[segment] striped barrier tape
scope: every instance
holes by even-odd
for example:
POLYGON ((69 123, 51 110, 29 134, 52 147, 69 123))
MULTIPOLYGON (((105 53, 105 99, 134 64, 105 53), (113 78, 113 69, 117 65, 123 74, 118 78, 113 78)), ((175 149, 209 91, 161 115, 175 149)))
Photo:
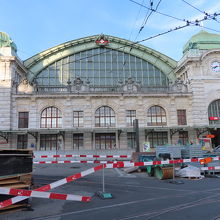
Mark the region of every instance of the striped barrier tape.
POLYGON ((216 166, 214 167, 201 167, 201 170, 220 170, 220 166, 216 166))
MULTIPOLYGON (((34 190, 34 191, 38 191, 43 192, 48 191, 57 187, 65 184, 69 182, 75 181, 75 180, 93 173, 98 171, 106 167, 106 165, 104 164, 97 166, 81 172, 67 177, 63 179, 59 180, 47 185, 41 187, 34 190)), ((11 198, 7 200, 0 202, 0 209, 11 205, 29 198, 30 197, 24 196, 17 196, 12 198, 11 198)))
MULTIPOLYGON (((91 161, 79 161, 73 160, 75 161, 70 160, 58 161, 40 161, 32 162, 35 164, 51 164, 70 163, 86 163, 105 164, 112 164, 116 167, 125 167, 140 166, 144 166, 163 165, 172 164, 185 163, 198 162, 202 159, 205 159, 203 158, 193 158, 191 159, 180 159, 172 160, 156 161, 140 162, 122 161, 101 161, 97 160, 91 161)), ((220 160, 220 157, 212 157, 213 161, 217 161, 220 160)))
POLYGON ((56 199, 61 200, 65 200, 78 201, 87 202, 91 201, 91 197, 86 196, 82 196, 69 194, 51 193, 34 191, 30 190, 18 189, 4 187, 0 187, 0 194, 8 195, 23 196, 34 197, 41 198, 56 199))
POLYGON ((64 161, 34 161, 33 164, 55 164, 70 163, 82 163, 97 164, 103 164, 114 163, 114 161, 96 161, 98 160, 90 161, 75 161, 68 160, 64 161))
POLYGON ((131 156, 129 155, 76 155, 71 154, 67 155, 38 155, 34 156, 35 159, 42 158, 60 158, 64 157, 69 158, 73 157, 88 158, 131 158, 131 156))

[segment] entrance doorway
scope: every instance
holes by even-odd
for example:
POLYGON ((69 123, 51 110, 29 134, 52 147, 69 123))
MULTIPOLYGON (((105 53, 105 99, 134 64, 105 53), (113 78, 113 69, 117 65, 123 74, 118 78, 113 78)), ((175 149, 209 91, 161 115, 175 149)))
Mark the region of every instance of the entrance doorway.
POLYGON ((95 136, 95 148, 98 149, 115 149, 116 147, 116 137, 115 133, 96 133, 95 136))
POLYGON ((214 128, 211 132, 211 134, 215 135, 215 138, 212 138, 212 144, 214 148, 218 146, 220 146, 220 128, 217 128, 215 131, 214 128))

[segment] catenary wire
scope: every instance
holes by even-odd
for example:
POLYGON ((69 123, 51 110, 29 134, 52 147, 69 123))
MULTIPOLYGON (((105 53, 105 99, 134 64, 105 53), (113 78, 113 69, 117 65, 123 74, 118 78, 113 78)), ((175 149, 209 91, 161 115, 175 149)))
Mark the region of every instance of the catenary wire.
MULTIPOLYGON (((137 21, 141 11, 142 7, 141 5, 139 9, 139 10, 134 23, 133 24, 132 29, 130 34, 129 39, 130 40, 133 33, 134 26, 136 25, 137 21)), ((144 0, 142 0, 142 3, 141 4, 145 3, 144 2, 144 0)))
MULTIPOLYGON (((204 18, 200 19, 196 19, 195 21, 191 21, 185 20, 186 25, 178 26, 176 27, 166 31, 160 33, 149 37, 141 40, 137 41, 134 42, 129 45, 124 45, 117 48, 115 49, 118 50, 124 48, 128 46, 131 48, 130 51, 134 45, 153 39, 171 32, 179 30, 189 26, 200 26, 200 24, 199 23, 207 19, 206 15, 204 18)), ((95 54, 89 56, 83 57, 79 59, 72 61, 70 61, 62 65, 69 65, 67 64, 72 63, 87 59, 88 58, 93 57, 95 56, 104 54, 109 52, 113 50, 112 49, 108 49, 108 50, 95 54)), ((211 15, 216 17, 220 15, 220 13, 214 13, 216 14, 211 15)), ((210 29, 217 32, 220 32, 220 31, 214 29, 210 29)), ((34 74, 29 68, 29 72, 33 73, 35 76, 35 72, 34 74)), ((204 28, 209 29, 211 28, 206 27, 202 27, 204 28)))
MULTIPOLYGON (((182 0, 183 2, 195 9, 200 12, 204 14, 208 17, 211 15, 209 14, 205 11, 203 11, 193 5, 188 2, 184 0, 182 0)), ((210 19, 212 19, 219 23, 220 23, 217 19, 213 18, 210 19)))
MULTIPOLYGON (((146 18, 144 22, 139 31, 139 33, 142 31, 147 22, 149 18, 153 12, 157 12, 157 10, 162 0, 159 0, 159 1, 155 9, 154 10, 151 8, 151 12, 149 14, 146 18)), ((151 7, 154 5, 152 3, 154 2, 152 1, 151 3, 151 7)))
POLYGON ((183 21, 187 21, 184 19, 180 19, 182 18, 175 17, 171 15, 157 11, 156 10, 152 8, 152 9, 140 3, 133 0, 128 0, 138 5, 150 10, 153 11, 158 14, 168 17, 172 18, 176 20, 183 21))

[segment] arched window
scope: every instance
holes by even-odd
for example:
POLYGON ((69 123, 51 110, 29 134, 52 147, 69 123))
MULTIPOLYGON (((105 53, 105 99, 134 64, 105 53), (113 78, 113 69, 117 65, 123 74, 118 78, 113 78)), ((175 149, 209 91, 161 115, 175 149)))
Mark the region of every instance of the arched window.
POLYGON ((219 124, 220 122, 220 99, 218 100, 216 100, 211 103, 208 108, 209 124, 219 124))
POLYGON ((115 113, 112 108, 111 108, 107 106, 103 106, 99 108, 98 108, 95 113, 95 126, 98 127, 114 127, 115 125, 115 113))
POLYGON ((61 128, 62 126, 62 116, 61 112, 58 108, 54 107, 50 106, 52 107, 49 107, 43 110, 41 114, 41 123, 40 127, 43 128, 61 128))
POLYGON ((156 105, 154 106, 153 106, 148 109, 147 116, 147 125, 150 126, 160 126, 167 125, 166 117, 166 113, 164 109, 161 107, 156 105))

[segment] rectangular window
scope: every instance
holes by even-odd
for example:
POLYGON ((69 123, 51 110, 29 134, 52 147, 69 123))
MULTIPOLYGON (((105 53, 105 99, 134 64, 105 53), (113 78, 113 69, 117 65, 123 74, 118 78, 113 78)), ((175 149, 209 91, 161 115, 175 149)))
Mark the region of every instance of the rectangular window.
POLYGON ((73 114, 73 126, 76 127, 83 127, 83 111, 74 111, 73 114))
POLYGON ((135 149, 136 147, 136 141, 135 132, 128 132, 127 135, 127 147, 130 149, 135 149))
POLYGON ((179 143, 183 145, 187 144, 188 140, 188 131, 179 131, 179 143))
POLYGON ((186 110, 177 110, 178 125, 187 125, 186 116, 186 110))
POLYGON ((28 142, 28 138, 27 134, 23 134, 25 135, 17 135, 17 149, 27 149, 28 142))
POLYGON ((155 148, 157 146, 159 146, 164 145, 168 143, 168 136, 167 132, 151 132, 148 136, 148 140, 150 143, 150 147, 155 148))
POLYGON ((83 147, 83 134, 73 134, 73 149, 82 149, 83 147))
POLYGON ((133 122, 136 118, 136 110, 126 110, 126 122, 127 126, 133 126, 133 122))
POLYGON ((58 150, 58 135, 56 134, 41 134, 40 137, 40 150, 58 150))
POLYGON ((95 145, 96 149, 115 149, 116 147, 116 138, 115 133, 96 133, 95 136, 95 145))
POLYGON ((19 112, 18 115, 19 113, 18 118, 18 128, 28 128, 28 124, 29 112, 19 112))

